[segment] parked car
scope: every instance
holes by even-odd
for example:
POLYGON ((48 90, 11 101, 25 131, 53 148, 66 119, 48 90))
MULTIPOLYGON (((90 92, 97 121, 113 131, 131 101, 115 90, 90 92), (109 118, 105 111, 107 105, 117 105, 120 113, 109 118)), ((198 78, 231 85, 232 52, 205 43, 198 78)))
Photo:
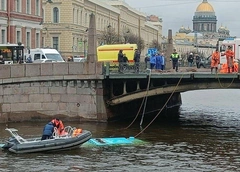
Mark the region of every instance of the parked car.
POLYGON ((49 59, 39 59, 32 62, 35 63, 48 63, 57 62, 57 61, 49 59))
POLYGON ((74 56, 73 58, 73 62, 85 62, 86 60, 86 58, 78 56, 74 56))

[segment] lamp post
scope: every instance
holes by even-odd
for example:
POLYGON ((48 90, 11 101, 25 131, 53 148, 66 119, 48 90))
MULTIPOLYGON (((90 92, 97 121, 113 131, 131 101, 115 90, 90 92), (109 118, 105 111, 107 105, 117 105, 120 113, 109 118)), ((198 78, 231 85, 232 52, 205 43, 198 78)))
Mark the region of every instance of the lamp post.
MULTIPOLYGON (((24 55, 20 55, 20 52, 22 43, 20 42, 18 42, 17 55, 17 60, 20 65, 22 62, 22 56, 24 55)), ((21 52, 21 54, 22 54, 22 53, 21 52)))

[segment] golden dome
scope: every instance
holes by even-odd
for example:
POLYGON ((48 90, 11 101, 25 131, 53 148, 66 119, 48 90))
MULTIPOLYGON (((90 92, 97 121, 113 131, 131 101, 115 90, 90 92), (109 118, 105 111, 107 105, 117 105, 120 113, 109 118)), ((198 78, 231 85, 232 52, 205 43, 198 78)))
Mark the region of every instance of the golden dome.
POLYGON ((211 4, 208 3, 207 0, 203 0, 203 2, 199 5, 198 6, 196 10, 196 12, 214 12, 214 10, 211 4))

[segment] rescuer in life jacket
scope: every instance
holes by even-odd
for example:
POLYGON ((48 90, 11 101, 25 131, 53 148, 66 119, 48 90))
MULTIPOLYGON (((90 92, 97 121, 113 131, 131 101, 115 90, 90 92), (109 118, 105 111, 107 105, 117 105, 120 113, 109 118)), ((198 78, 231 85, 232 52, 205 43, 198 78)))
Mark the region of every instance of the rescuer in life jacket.
POLYGON ((64 125, 62 121, 57 118, 55 119, 52 120, 52 122, 56 124, 55 128, 56 126, 58 133, 58 135, 62 136, 60 135, 65 135, 66 134, 64 130, 64 125))
POLYGON ((226 55, 227 64, 228 68, 228 73, 230 73, 230 69, 231 67, 233 73, 234 71, 234 52, 232 50, 232 46, 228 46, 228 49, 226 51, 223 55, 226 55))
POLYGON ((215 68, 215 72, 216 74, 218 70, 218 66, 220 63, 220 54, 217 48, 215 51, 216 52, 213 52, 211 60, 211 73, 213 73, 213 68, 215 68))

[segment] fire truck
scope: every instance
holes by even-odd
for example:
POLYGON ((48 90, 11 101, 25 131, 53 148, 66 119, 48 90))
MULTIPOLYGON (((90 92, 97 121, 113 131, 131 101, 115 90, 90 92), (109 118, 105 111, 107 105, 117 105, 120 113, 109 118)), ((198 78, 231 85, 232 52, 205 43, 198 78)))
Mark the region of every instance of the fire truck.
POLYGON ((234 58, 236 62, 239 60, 240 60, 240 38, 227 38, 222 41, 220 42, 219 43, 220 48, 219 49, 221 53, 220 62, 220 64, 222 64, 226 63, 226 57, 227 56, 223 55, 225 51, 226 51, 228 46, 231 46, 232 48, 233 53, 234 51, 234 58))
POLYGON ((240 59, 240 38, 226 38, 226 39, 218 41, 219 49, 221 54, 220 59, 220 73, 238 72, 238 63, 240 59), (231 69, 228 68, 227 63, 226 56, 224 52, 227 50, 228 46, 231 46, 234 53, 234 70, 233 72, 231 67, 231 69))

